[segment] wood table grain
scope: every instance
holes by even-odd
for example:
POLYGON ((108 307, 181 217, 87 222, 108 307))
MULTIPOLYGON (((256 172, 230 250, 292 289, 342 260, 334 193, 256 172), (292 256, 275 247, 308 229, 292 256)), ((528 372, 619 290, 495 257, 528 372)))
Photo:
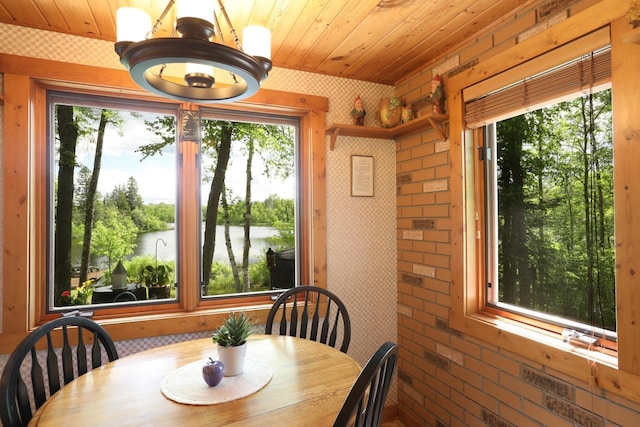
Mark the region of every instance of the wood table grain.
POLYGON ((166 398, 161 391, 161 384, 166 375, 187 364, 200 360, 204 361, 216 351, 210 338, 177 343, 140 352, 107 364, 82 376, 65 386, 41 407, 31 421, 30 426, 183 426, 255 426, 268 427, 272 425, 295 426, 331 426, 361 368, 351 357, 334 348, 314 341, 284 336, 252 335, 246 357, 263 361, 273 370, 272 379, 264 388, 249 396, 226 403, 198 406, 177 403, 166 398))

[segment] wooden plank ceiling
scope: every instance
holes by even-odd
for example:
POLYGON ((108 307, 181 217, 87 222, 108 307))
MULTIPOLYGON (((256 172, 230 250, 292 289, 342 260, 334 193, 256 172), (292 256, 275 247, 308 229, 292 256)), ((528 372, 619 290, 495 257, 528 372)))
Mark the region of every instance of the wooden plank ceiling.
MULTIPOLYGON (((272 59, 275 66, 387 84, 396 84, 457 47, 512 16, 533 0, 224 0, 224 6, 240 36, 243 27, 249 24, 264 25, 272 31, 272 59)), ((116 37, 115 16, 118 7, 133 6, 147 11, 154 21, 160 16, 169 0, 0 0, 0 22, 114 41, 116 37)), ((175 16, 172 10, 155 37, 170 36, 175 16)), ((227 45, 234 39, 229 35, 225 35, 227 45)))

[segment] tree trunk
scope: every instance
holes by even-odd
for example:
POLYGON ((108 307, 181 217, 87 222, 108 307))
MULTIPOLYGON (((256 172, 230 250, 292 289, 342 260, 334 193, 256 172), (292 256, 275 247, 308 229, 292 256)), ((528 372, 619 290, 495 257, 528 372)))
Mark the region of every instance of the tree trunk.
POLYGON ((223 213, 225 236, 225 241, 230 264, 232 271, 234 282, 234 287, 238 293, 242 291, 242 287, 238 271, 237 264, 233 250, 232 243, 230 237, 230 223, 228 205, 227 196, 226 191, 223 191, 221 198, 223 213))
POLYGON ((587 259, 587 306, 586 304, 587 315, 591 324, 593 324, 594 291, 594 234, 592 216, 593 202, 590 196, 591 190, 591 162, 589 152, 590 119, 588 117, 587 104, 588 100, 581 98, 583 135, 582 147, 583 161, 583 196, 584 210, 585 232, 585 240, 587 259))
POLYGON ((60 141, 59 154, 59 165, 57 183, 57 201, 55 209, 54 256, 54 294, 57 300, 64 291, 70 291, 71 285, 71 257, 72 235, 72 218, 74 182, 75 155, 78 131, 74 118, 74 111, 72 106, 64 105, 57 105, 56 109, 58 133, 60 141))
POLYGON ((206 212, 204 238, 202 256, 203 292, 205 296, 208 292, 208 289, 215 246, 215 239, 217 222, 218 208, 221 194, 224 188, 224 181, 229 160, 233 127, 233 123, 224 123, 222 127, 220 140, 218 146, 218 153, 216 167, 210 189, 206 212))
POLYGON ((252 202, 251 193, 252 171, 252 162, 255 150, 254 142, 252 139, 248 144, 248 155, 246 169, 246 186, 245 203, 244 228, 243 265, 243 292, 248 292, 250 288, 249 277, 249 253, 251 244, 250 239, 251 215, 251 206, 252 202))
POLYGON ((530 307, 531 301, 532 270, 529 264, 529 256, 526 237, 527 229, 525 212, 524 173, 522 165, 522 144, 526 139, 527 125, 525 117, 519 116, 500 123, 498 133, 500 139, 498 149, 501 154, 501 158, 499 184, 502 189, 501 193, 499 210, 504 216, 504 223, 501 233, 502 239, 503 275, 501 283, 504 302, 530 307))
POLYGON ((80 271, 80 284, 84 283, 88 278, 88 269, 90 261, 91 239, 92 234, 93 218, 95 207, 95 198, 100 172, 105 130, 107 121, 106 110, 102 109, 101 113, 97 136, 93 170, 86 195, 85 205, 84 231, 80 271))

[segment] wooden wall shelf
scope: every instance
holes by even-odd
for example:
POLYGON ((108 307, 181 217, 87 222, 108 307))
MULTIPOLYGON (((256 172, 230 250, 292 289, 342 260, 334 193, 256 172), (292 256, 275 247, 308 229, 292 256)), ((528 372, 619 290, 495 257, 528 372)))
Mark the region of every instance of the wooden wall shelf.
POLYGON ((326 129, 326 134, 330 136, 330 150, 333 151, 338 136, 344 136, 363 137, 383 139, 395 139, 399 137, 423 131, 432 128, 436 130, 443 139, 446 139, 445 125, 448 120, 448 116, 444 114, 433 114, 428 116, 423 116, 392 128, 374 127, 370 127, 342 124, 333 124, 326 129))

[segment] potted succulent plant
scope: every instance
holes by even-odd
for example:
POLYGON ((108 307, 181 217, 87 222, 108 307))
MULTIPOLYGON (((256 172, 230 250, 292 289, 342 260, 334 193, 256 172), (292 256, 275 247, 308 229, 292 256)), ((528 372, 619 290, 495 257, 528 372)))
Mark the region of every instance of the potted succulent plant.
POLYGON ((235 376, 241 374, 244 369, 244 362, 246 357, 247 339, 253 332, 253 325, 254 321, 243 312, 239 313, 232 312, 223 322, 221 326, 215 330, 212 336, 213 342, 217 344, 218 355, 220 360, 224 365, 224 376, 235 376))

